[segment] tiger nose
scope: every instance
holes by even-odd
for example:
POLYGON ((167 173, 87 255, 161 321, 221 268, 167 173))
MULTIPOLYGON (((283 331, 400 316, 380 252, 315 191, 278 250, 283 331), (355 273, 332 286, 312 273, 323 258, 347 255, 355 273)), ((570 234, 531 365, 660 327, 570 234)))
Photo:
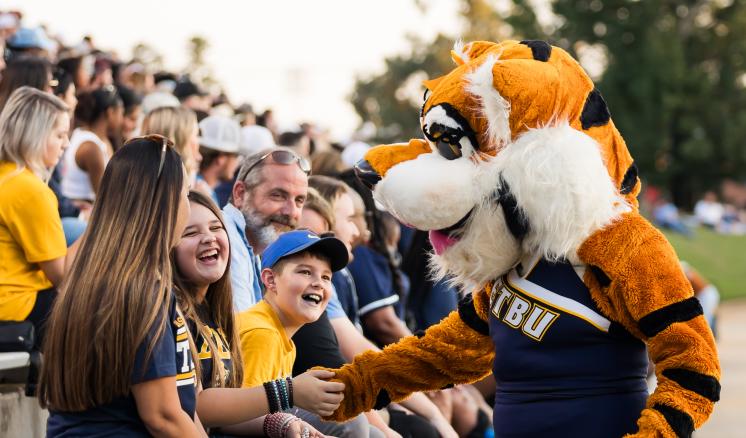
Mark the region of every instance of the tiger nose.
POLYGON ((368 161, 363 159, 356 163, 354 167, 354 171, 357 178, 370 189, 372 190, 375 185, 381 180, 381 176, 374 170, 368 161))

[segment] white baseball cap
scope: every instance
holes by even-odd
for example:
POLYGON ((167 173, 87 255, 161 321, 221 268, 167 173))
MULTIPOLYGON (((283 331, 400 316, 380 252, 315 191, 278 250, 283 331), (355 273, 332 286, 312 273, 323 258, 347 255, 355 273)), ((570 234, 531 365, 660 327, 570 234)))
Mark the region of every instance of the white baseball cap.
POLYGON ((199 124, 200 132, 199 142, 200 146, 227 153, 239 154, 239 145, 241 137, 241 129, 239 124, 230 117, 219 115, 211 115, 202 120, 199 124))
POLYGON ((148 94, 143 99, 141 108, 143 113, 147 114, 158 108, 165 107, 179 107, 180 103, 176 97, 169 93, 157 91, 148 94))
POLYGON ((265 127, 257 125, 252 125, 241 128, 241 139, 239 145, 241 155, 248 156, 253 154, 276 146, 271 131, 265 127))

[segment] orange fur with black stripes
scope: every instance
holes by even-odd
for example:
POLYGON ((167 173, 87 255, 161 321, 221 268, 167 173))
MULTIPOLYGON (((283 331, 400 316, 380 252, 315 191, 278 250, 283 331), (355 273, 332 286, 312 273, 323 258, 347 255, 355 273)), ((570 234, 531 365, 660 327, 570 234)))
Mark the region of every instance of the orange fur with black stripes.
POLYGON ((450 277, 461 286, 481 284, 470 300, 421 337, 408 337, 378 353, 367 352, 337 371, 336 378, 346 383, 345 400, 331 419, 343 420, 385 403, 402 400, 411 392, 438 389, 449 384, 472 382, 490 373, 495 351, 487 330, 492 282, 510 270, 526 255, 537 254, 551 261, 563 260, 586 267, 583 280, 602 315, 646 343, 658 377, 658 386, 639 417, 637 437, 687 436, 708 418, 719 395, 720 368, 713 338, 670 244, 638 213, 636 197, 641 188, 633 161, 598 91, 578 63, 564 51, 541 42, 506 41, 502 43, 476 42, 457 47, 452 55, 458 67, 443 77, 424 82, 428 92, 420 117, 425 139, 402 144, 379 146, 367 152, 360 176, 375 184, 374 197, 403 222, 432 233, 434 273, 450 277))

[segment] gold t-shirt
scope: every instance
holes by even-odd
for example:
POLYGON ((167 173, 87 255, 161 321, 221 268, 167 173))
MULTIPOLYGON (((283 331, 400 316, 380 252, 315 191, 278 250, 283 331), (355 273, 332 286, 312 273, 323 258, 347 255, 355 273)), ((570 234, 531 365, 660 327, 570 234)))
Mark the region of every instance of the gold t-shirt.
POLYGON ((35 303, 37 292, 53 286, 41 269, 38 262, 54 260, 65 255, 67 250, 56 198, 51 189, 38 177, 26 168, 21 169, 14 163, 0 160, 0 320, 24 320, 30 313, 35 303))
POLYGON ((244 374, 242 387, 249 387, 258 386, 265 382, 276 379, 291 376, 296 353, 295 347, 292 341, 288 336, 277 315, 268 303, 264 299, 252 307, 238 315, 238 323, 244 374))

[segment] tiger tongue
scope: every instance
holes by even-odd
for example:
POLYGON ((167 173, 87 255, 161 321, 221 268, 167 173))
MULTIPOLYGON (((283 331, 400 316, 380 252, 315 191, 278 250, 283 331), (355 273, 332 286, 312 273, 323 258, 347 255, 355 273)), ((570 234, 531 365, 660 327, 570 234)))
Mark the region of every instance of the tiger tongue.
POLYGON ((453 245, 458 242, 458 239, 436 230, 430 230, 429 233, 429 238, 432 245, 433 249, 437 255, 441 254, 446 250, 453 245))

